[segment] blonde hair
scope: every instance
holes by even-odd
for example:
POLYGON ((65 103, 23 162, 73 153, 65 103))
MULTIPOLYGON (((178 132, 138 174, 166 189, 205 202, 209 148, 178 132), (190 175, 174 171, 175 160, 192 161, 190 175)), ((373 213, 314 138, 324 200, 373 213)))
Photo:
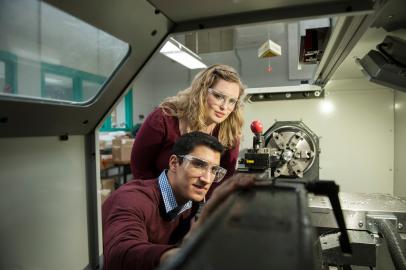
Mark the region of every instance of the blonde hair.
MULTIPOLYGON (((243 95, 245 89, 241 81, 237 72, 230 66, 220 64, 216 64, 209 67, 197 74, 193 80, 190 87, 184 90, 178 92, 176 96, 166 98, 159 106, 165 114, 178 117, 180 119, 187 119, 188 125, 185 132, 202 131, 208 126, 205 124, 206 114, 206 100, 208 93, 208 88, 213 87, 220 79, 239 84, 239 99, 243 95)), ((227 148, 231 148, 235 146, 240 139, 243 122, 242 109, 242 105, 238 102, 234 109, 224 121, 219 124, 218 140, 227 148)))

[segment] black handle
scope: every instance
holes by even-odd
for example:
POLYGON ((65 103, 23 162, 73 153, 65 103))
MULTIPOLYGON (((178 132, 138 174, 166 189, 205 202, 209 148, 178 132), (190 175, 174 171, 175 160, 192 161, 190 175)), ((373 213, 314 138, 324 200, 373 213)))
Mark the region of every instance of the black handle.
POLYGON ((338 195, 339 191, 339 186, 334 183, 336 182, 332 181, 318 180, 320 181, 312 181, 307 183, 306 186, 307 190, 317 195, 323 195, 328 196, 329 199, 341 234, 339 239, 340 243, 341 249, 343 253, 352 254, 352 251, 344 219, 344 216, 341 207, 338 195))

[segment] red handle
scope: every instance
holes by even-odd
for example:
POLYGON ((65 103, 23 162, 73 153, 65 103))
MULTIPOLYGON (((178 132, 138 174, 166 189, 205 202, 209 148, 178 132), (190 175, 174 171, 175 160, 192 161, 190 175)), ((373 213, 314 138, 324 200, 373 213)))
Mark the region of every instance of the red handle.
POLYGON ((252 122, 250 127, 252 132, 256 134, 258 133, 262 133, 263 129, 263 125, 262 124, 259 120, 256 120, 252 122))

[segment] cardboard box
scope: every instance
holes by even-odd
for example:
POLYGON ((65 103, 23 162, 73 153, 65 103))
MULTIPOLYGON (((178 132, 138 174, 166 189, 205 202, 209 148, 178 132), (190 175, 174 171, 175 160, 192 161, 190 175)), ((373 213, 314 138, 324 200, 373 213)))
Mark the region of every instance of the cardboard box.
POLYGON ((107 147, 107 142, 103 140, 99 140, 99 150, 103 150, 107 148, 106 145, 107 147))
POLYGON ((102 205, 106 199, 110 196, 111 192, 110 190, 106 189, 102 189, 101 191, 100 189, 101 203, 102 205))
POLYGON ((134 139, 128 138, 118 138, 113 140, 112 145, 112 150, 113 162, 125 164, 126 163, 130 163, 131 157, 131 152, 134 141, 134 139))
POLYGON ((101 179, 101 189, 106 189, 112 191, 116 190, 115 189, 115 180, 114 178, 110 178, 108 179, 101 179))
POLYGON ((110 168, 114 166, 112 155, 100 155, 100 169, 103 170, 110 168))

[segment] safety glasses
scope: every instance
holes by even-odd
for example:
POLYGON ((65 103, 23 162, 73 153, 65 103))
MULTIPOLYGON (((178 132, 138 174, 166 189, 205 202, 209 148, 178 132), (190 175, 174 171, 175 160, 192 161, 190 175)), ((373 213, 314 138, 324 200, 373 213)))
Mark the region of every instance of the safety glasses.
POLYGON ((230 109, 234 109, 238 103, 239 101, 239 99, 237 98, 229 97, 226 95, 212 88, 208 88, 208 92, 212 95, 218 104, 221 105, 225 106, 230 109))
POLYGON ((220 182, 226 174, 227 170, 217 165, 212 165, 208 162, 192 155, 179 155, 178 157, 183 159, 186 163, 184 168, 189 167, 193 174, 200 175, 207 174, 207 172, 210 172, 211 178, 213 182, 220 182))

